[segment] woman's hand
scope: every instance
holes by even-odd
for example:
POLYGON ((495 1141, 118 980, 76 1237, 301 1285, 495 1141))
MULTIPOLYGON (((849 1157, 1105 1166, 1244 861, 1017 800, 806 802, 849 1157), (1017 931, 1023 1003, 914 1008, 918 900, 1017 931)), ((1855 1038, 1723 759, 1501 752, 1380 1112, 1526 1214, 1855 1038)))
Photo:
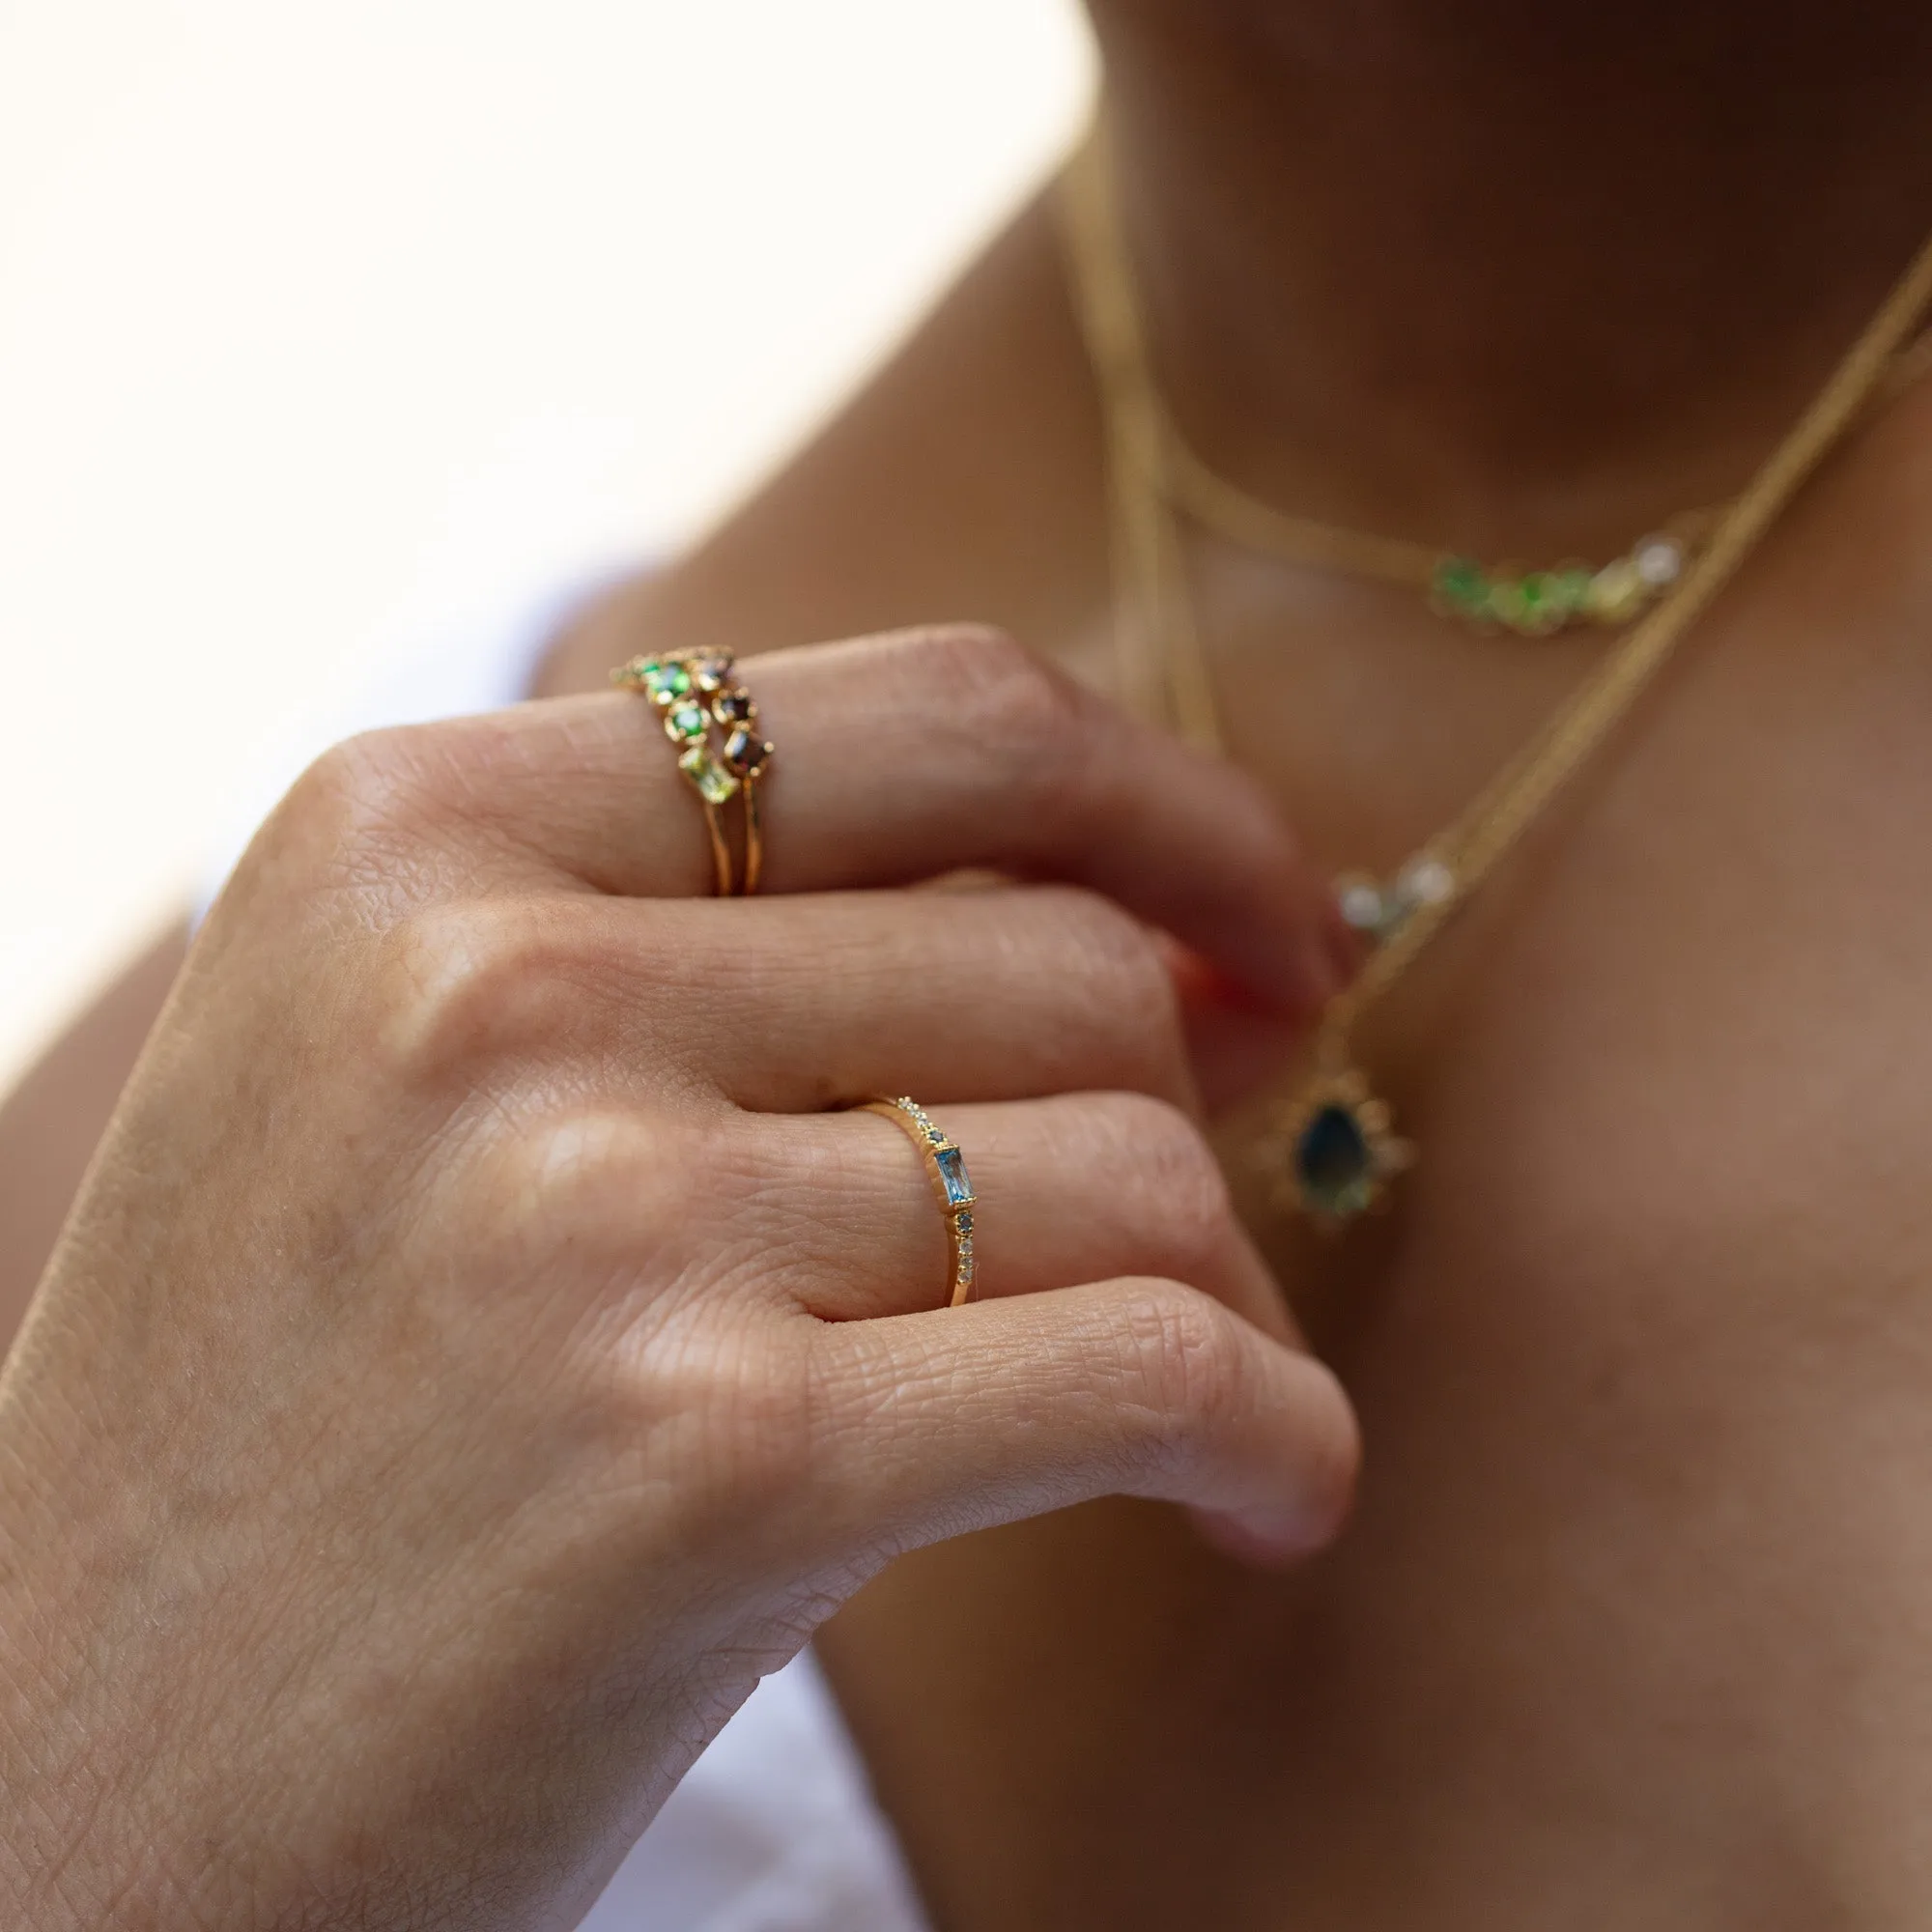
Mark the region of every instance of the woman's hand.
POLYGON ((117 1114, 0 1392, 0 1876, 10 1924, 571 1924, 666 1794, 751 1688, 895 1551, 1114 1491, 1187 1502, 1247 1550, 1285 1557, 1331 1533, 1355 1457, 1350 1414, 1327 1373, 1296 1351, 1203 1141, 1163 927, 1285 1022, 1304 1016, 1336 978, 1324 896, 1247 783, 1128 724, 994 635, 952 632, 797 651, 746 668, 782 759, 770 788, 767 898, 710 901, 703 823, 647 702, 619 693, 353 741, 310 771, 259 838, 207 927, 117 1114), (976 1187, 980 1300, 950 1311, 942 1217, 913 1149, 887 1120, 831 1109, 880 1091, 918 1096, 965 1149, 976 1187), (898 889, 963 866, 1065 882, 952 893, 898 889))

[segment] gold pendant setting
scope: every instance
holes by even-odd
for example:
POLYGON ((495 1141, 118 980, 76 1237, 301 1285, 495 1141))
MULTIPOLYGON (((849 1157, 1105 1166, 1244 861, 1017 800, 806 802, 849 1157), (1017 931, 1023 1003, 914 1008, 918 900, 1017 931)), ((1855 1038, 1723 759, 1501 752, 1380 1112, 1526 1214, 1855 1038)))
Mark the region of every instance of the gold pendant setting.
POLYGON ((1277 1193, 1283 1207, 1299 1210, 1320 1226, 1334 1230, 1387 1206, 1392 1179, 1414 1164, 1414 1147, 1395 1134, 1391 1113, 1357 1067, 1345 1065, 1314 1074, 1285 1110, 1274 1144, 1277 1193))

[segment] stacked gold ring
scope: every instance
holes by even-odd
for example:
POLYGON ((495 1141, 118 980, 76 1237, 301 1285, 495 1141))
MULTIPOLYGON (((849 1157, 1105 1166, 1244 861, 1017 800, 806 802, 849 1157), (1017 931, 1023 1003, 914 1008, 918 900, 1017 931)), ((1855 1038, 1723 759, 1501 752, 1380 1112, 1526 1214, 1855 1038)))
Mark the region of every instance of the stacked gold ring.
POLYGON ((645 695, 659 713, 666 734, 678 749, 677 765, 701 802, 710 841, 717 896, 751 895, 760 887, 763 860, 761 783, 776 749, 759 734, 757 703, 735 676, 729 652, 638 657, 611 672, 612 683, 645 695), (743 802, 743 878, 737 877, 723 812, 734 796, 743 802))
POLYGON ((947 1227, 950 1255, 950 1306, 957 1307, 971 1299, 977 1283, 973 1210, 976 1200, 961 1151, 917 1102, 905 1096, 882 1096, 861 1103, 856 1110, 874 1113, 894 1122, 913 1142, 924 1161, 947 1227))

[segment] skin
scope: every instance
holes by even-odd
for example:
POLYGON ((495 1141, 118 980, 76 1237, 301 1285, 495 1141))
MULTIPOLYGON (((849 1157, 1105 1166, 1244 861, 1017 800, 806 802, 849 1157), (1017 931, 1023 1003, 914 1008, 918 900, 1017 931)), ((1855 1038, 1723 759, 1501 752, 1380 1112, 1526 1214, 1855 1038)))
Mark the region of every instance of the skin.
MULTIPOLYGON (((1363 1050, 1425 1156, 1390 1218, 1326 1246, 1256 1211, 1253 1229, 1356 1406, 1368 1450, 1357 1511, 1337 1548, 1287 1577, 1229 1563, 1156 1506, 1109 1502, 948 1543, 895 1563, 823 1632, 818 1644, 938 1924, 948 1932, 1140 1927, 1901 1926, 1923 1917, 1932 1727, 1922 1659, 1928 1629, 1932 1227, 1921 1178, 1932 1127, 1918 1050, 1932 915, 1909 883, 1922 867, 1931 397, 1909 394, 1862 431, 1808 491, 1662 687, 1385 1009, 1363 1050)), ((1926 23, 1897 9, 1630 6, 1605 22, 1496 0, 1356 8, 1115 0, 1101 11, 1131 224, 1167 385, 1194 439, 1223 469, 1286 505, 1508 557, 1607 556, 1669 513, 1738 488, 1932 225, 1926 23)), ((1106 582, 1097 427, 1046 217, 1030 211, 826 437, 676 572, 613 598, 555 656, 554 686, 588 685, 629 650, 664 640, 778 644, 971 610, 1103 679, 1106 582)), ((1203 540, 1193 558, 1236 753, 1324 867, 1388 866, 1454 812, 1592 660, 1591 639, 1527 645, 1451 631, 1399 594, 1260 561, 1203 540)))
POLYGON ((614 693, 352 742, 310 771, 262 832, 196 945, 129 1085, 0 1386, 0 1878, 19 1924, 574 1924, 670 1786, 753 1686, 888 1559, 924 1542, 1124 1489, 1191 1504, 1218 1544, 1276 1561, 1326 1539, 1348 1500, 1353 1424, 1332 1377, 1297 1349, 1193 1117, 1194 1086, 1162 929, 1198 948, 1289 1024, 1333 984, 1318 884, 1250 783, 1125 722, 996 633, 953 630, 801 652, 750 666, 769 722, 802 755, 767 900, 707 901, 701 826, 646 702, 614 693), (885 1089, 946 1092, 980 1169, 981 1300, 934 1308, 948 1272, 939 1217, 904 1138, 838 1102, 885 1089), (1066 883, 910 893, 908 880, 989 866, 1066 883), (969 1017, 935 1029, 935 999, 969 1017))

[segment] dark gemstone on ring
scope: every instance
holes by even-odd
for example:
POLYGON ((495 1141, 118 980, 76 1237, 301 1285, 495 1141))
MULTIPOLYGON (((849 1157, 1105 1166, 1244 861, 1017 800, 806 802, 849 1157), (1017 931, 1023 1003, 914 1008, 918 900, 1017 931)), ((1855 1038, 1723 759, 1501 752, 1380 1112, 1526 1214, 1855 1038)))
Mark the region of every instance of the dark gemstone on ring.
POLYGON ((755 706, 749 693, 741 689, 733 689, 719 693, 712 702, 713 715, 722 725, 749 724, 755 716, 755 706))
POLYGON ((735 771, 745 776, 757 775, 775 752, 775 747, 759 739, 753 734, 741 729, 732 732, 724 747, 724 761, 735 771))

